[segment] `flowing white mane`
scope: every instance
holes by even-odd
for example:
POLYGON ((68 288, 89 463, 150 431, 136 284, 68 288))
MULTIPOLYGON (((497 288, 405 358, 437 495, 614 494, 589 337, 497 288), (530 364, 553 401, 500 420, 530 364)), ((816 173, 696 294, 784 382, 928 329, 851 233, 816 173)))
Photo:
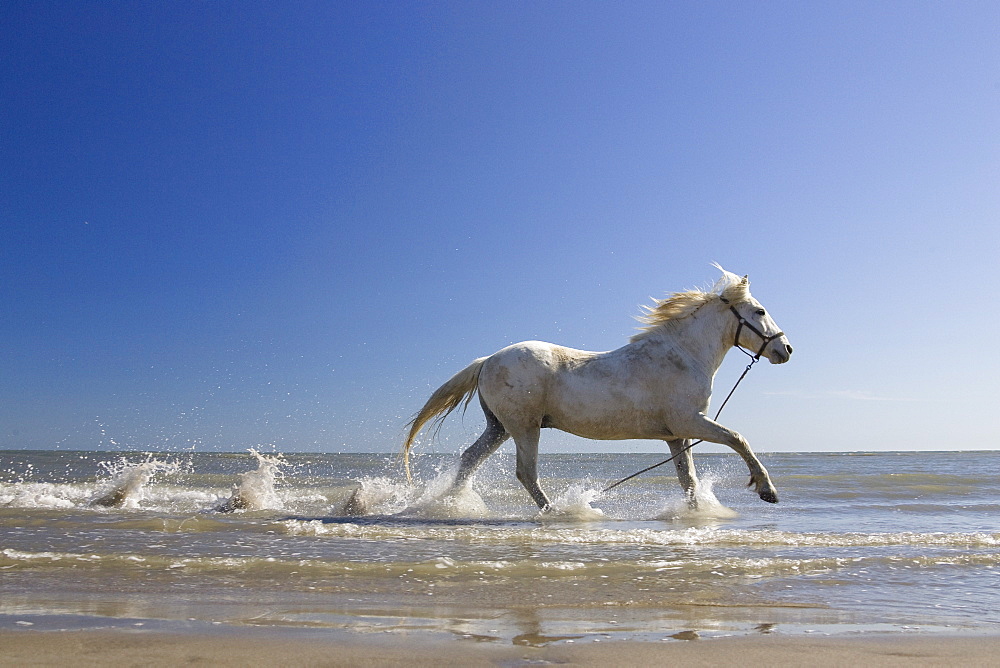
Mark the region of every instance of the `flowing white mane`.
POLYGON ((643 313, 636 317, 644 325, 639 332, 630 338, 631 343, 646 337, 663 324, 689 316, 714 297, 720 297, 734 304, 746 301, 749 297, 749 280, 745 277, 740 277, 724 269, 716 263, 712 264, 724 274, 709 290, 695 289, 673 293, 663 300, 654 299, 653 306, 642 306, 643 313))

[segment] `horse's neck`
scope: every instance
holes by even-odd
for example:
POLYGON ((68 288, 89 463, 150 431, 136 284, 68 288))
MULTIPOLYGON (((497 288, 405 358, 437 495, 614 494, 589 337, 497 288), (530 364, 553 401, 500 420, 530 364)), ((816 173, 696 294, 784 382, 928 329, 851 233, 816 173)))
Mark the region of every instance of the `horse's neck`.
POLYGON ((698 365, 710 378, 714 376, 731 346, 734 334, 727 313, 705 306, 689 316, 676 321, 666 322, 659 333, 662 340, 671 347, 682 351, 698 365))

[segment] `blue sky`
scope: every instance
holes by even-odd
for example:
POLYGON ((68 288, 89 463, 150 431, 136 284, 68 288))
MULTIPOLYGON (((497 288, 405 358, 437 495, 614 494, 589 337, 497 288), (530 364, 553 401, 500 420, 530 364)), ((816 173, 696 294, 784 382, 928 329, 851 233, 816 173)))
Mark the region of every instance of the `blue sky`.
MULTIPOLYGON (((440 383, 472 359, 527 338, 604 351, 626 343, 640 305, 674 290, 708 285, 717 277, 711 261, 743 274, 797 349, 790 365, 756 367, 722 418, 761 451, 997 448, 999 311, 993 283, 1000 245, 1000 9, 996 2, 626 2, 241 2, 16 2, 0 6, 0 300, 0 447, 242 450, 255 445, 286 451, 390 451, 399 448, 405 422, 440 383)), ((473 410, 423 449, 454 451, 476 436, 482 418, 473 410)), ((657 443, 594 443, 546 432, 543 450, 661 449, 657 443)), ((717 390, 729 389, 746 361, 734 351, 717 377, 717 390)))

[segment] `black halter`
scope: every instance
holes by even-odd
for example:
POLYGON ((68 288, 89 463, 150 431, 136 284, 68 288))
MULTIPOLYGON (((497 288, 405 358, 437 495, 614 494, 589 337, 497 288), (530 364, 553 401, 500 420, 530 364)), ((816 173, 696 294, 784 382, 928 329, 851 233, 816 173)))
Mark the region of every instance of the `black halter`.
MULTIPOLYGON (((739 324, 736 331, 734 345, 742 350, 752 357, 755 361, 759 360, 767 346, 776 339, 784 335, 781 331, 773 335, 767 336, 762 332, 752 323, 744 318, 736 309, 733 305, 729 305, 729 309, 737 319, 739 324), (762 344, 756 354, 752 354, 739 344, 741 331, 745 327, 754 333, 762 340, 762 344)), ((729 304, 728 300, 722 298, 723 304, 729 304)))

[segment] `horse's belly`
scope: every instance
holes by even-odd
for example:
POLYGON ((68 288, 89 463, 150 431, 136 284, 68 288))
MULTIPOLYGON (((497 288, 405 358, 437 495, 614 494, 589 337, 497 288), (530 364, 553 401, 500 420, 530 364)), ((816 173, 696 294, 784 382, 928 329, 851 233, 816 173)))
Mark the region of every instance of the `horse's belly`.
POLYGON ((667 439, 673 436, 663 420, 648 416, 632 416, 632 420, 627 416, 620 415, 595 419, 584 414, 571 417, 565 416, 543 420, 543 426, 555 428, 585 438, 597 440, 658 439, 667 439))

